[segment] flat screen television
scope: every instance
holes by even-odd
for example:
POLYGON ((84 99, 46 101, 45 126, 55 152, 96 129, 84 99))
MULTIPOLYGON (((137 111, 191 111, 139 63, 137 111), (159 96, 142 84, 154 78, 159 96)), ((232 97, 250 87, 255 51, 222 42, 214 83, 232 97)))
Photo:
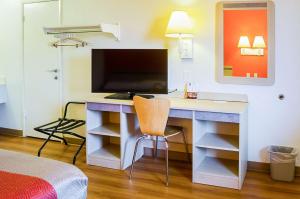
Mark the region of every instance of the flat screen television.
POLYGON ((167 49, 92 49, 92 93, 116 93, 129 95, 130 99, 134 94, 167 94, 168 90, 168 53, 167 49))

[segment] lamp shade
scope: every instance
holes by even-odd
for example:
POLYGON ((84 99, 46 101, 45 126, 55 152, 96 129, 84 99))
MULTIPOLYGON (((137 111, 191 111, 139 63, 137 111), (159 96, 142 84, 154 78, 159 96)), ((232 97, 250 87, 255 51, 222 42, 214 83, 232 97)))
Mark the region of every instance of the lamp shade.
POLYGON ((251 48, 250 41, 249 43, 249 38, 246 36, 241 36, 239 40, 238 47, 239 48, 251 48))
POLYGON ((193 25, 191 19, 188 14, 184 11, 173 11, 170 18, 166 32, 166 37, 173 37, 177 38, 180 37, 193 37, 193 25))
POLYGON ((266 46, 263 36, 255 36, 254 43, 253 44, 253 48, 266 48, 266 46))

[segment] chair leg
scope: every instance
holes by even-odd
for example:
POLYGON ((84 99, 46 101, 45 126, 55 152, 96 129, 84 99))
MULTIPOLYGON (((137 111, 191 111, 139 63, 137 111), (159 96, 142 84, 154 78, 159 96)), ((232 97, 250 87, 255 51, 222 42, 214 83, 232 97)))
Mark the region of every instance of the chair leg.
POLYGON ((165 162, 166 160, 166 186, 170 185, 169 184, 169 171, 168 158, 169 154, 168 153, 168 149, 169 147, 167 138, 165 138, 166 150, 165 151, 166 155, 165 160, 166 158, 165 162))
POLYGON ((155 153, 156 155, 155 147, 156 143, 155 140, 153 140, 154 135, 152 138, 153 147, 152 150, 152 158, 155 158, 156 157, 155 153))
POLYGON ((189 163, 191 163, 191 160, 190 155, 188 149, 188 145, 186 139, 185 133, 186 132, 182 131, 182 134, 185 147, 187 159, 188 159, 189 163))
POLYGON ((73 158, 73 165, 75 165, 76 160, 77 156, 81 150, 84 145, 86 141, 86 139, 84 139, 82 143, 76 153, 73 158))
POLYGON ((158 136, 156 136, 155 147, 155 158, 157 158, 158 148, 158 136))
POLYGON ((130 171, 129 179, 131 180, 132 179, 132 175, 134 164, 137 151, 138 146, 140 141, 144 139, 144 136, 140 137, 139 137, 136 142, 133 156, 132 161, 132 163, 130 171))
POLYGON ((45 141, 41 147, 38 152, 38 157, 40 157, 40 155, 43 149, 48 142, 55 132, 54 130, 48 137, 46 141, 45 141))

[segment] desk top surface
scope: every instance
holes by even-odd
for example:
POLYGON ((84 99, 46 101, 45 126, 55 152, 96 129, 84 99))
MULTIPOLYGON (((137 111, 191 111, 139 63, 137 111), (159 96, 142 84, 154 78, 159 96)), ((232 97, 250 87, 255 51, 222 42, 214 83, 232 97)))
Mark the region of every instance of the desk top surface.
MULTIPOLYGON (((239 114, 243 113, 247 110, 248 104, 247 102, 229 101, 204 100, 194 99, 185 99, 181 97, 172 95, 155 95, 156 98, 167 98, 170 100, 171 104, 171 109, 187 110, 200 111, 216 112, 225 113, 232 113, 239 114)), ((89 103, 101 103, 112 104, 127 105, 132 106, 134 101, 130 100, 124 100, 106 99, 104 97, 110 94, 98 93, 100 94, 92 94, 84 100, 89 103)))

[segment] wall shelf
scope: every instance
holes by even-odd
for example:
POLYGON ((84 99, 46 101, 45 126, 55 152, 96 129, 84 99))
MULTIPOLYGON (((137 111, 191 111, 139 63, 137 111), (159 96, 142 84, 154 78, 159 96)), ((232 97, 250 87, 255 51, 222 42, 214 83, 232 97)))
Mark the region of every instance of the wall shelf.
POLYGON ((88 33, 99 32, 112 34, 119 42, 120 40, 120 35, 121 37, 120 30, 120 24, 118 23, 115 24, 111 23, 101 23, 100 25, 90 26, 71 26, 51 27, 44 27, 44 33, 50 35, 62 35, 69 34, 84 33, 88 33))

